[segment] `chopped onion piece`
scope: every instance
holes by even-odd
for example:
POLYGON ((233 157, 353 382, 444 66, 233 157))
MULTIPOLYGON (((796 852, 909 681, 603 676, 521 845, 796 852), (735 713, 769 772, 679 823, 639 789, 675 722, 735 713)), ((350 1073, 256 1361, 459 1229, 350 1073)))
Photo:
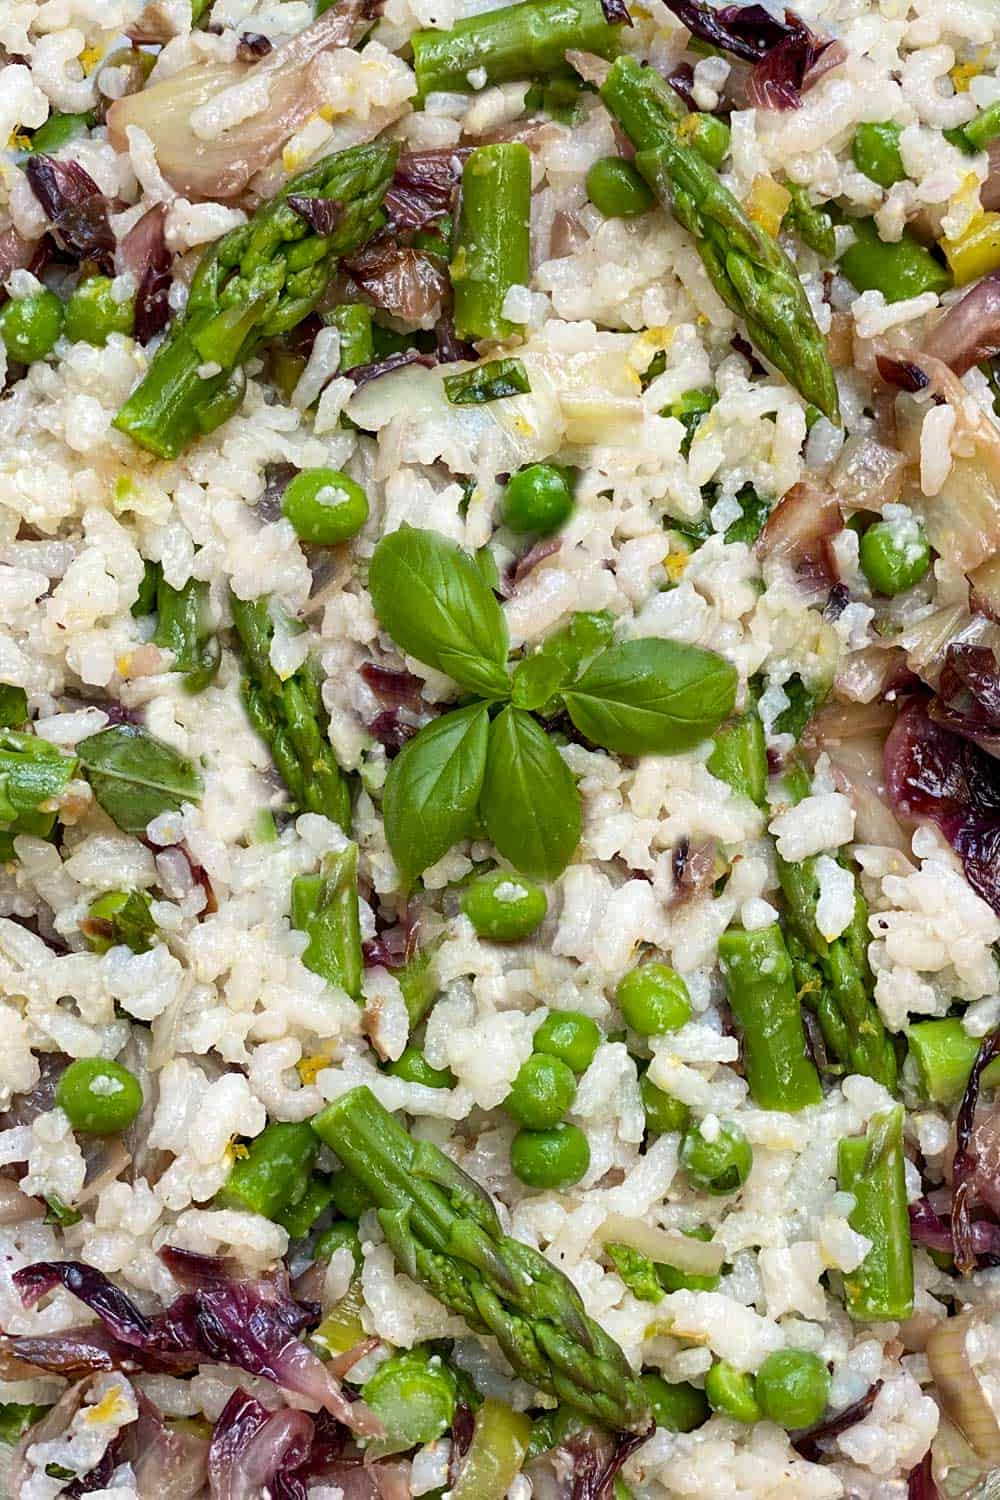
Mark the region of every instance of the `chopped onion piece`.
POLYGON ((602 1244, 613 1242, 626 1244, 657 1263, 663 1263, 690 1274, 712 1276, 719 1272, 726 1256, 721 1244, 699 1240, 679 1232, 665 1230, 619 1214, 609 1214, 597 1232, 596 1237, 602 1244))
POLYGON ((967 1337, 980 1315, 971 1309, 955 1318, 947 1319, 940 1323, 927 1340, 926 1353, 941 1405, 965 1435, 976 1453, 993 1464, 1000 1464, 1000 1425, 969 1360, 967 1349, 967 1337))

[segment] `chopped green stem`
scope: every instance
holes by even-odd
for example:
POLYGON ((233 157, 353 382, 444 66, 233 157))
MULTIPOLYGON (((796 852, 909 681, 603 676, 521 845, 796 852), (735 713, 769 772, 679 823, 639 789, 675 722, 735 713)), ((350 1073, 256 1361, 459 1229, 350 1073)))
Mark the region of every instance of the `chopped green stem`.
POLYGON ((449 267, 454 291, 454 313, 457 335, 470 340, 507 338, 521 327, 503 316, 503 303, 512 285, 526 286, 530 279, 530 245, 531 159, 527 146, 518 142, 503 142, 474 148, 464 164, 457 246, 449 267))
MULTIPOLYGON (((969 1035, 958 1016, 919 1022, 910 1027, 907 1038, 909 1053, 916 1061, 926 1097, 933 1103, 946 1106, 955 1103, 962 1097, 981 1044, 981 1038, 969 1035)), ((981 1085, 984 1089, 996 1088, 1000 1083, 1000 1058, 988 1066, 982 1074, 981 1085)))
POLYGON ((191 578, 178 590, 161 577, 158 584, 156 601, 157 625, 152 641, 157 645, 173 652, 173 670, 185 674, 185 691, 196 693, 204 689, 217 673, 221 658, 221 649, 212 627, 209 609, 209 588, 207 583, 191 578))
POLYGON ((324 321, 337 329, 340 337, 339 368, 341 372, 372 362, 374 358, 373 326, 372 309, 364 304, 343 304, 324 314, 324 321))
POLYGON ((982 150, 1000 134, 1000 102, 996 102, 980 112, 972 121, 962 127, 962 134, 974 149, 982 150))
POLYGON ((297 876, 292 883, 292 927, 307 933, 309 941, 302 958, 306 966, 356 1000, 360 999, 363 968, 357 878, 358 845, 351 843, 343 851, 326 856, 321 874, 297 876))
POLYGON ((445 378, 443 383, 447 400, 453 405, 480 405, 511 396, 530 393, 531 385, 524 365, 519 358, 505 358, 490 361, 445 378))
POLYGON ((855 240, 839 258, 840 270, 860 292, 879 290, 890 303, 911 298, 930 291, 940 294, 952 285, 952 273, 910 231, 904 230, 899 241, 885 242, 881 238, 873 218, 851 220, 855 240))
POLYGON ((316 1136, 308 1123, 271 1122, 246 1148, 247 1154, 237 1158, 227 1181, 216 1200, 220 1206, 248 1210, 273 1220, 304 1198, 310 1186, 311 1174, 319 1148, 316 1136))
POLYGON ((719 952, 729 1003, 742 1036, 745 1072, 753 1101, 764 1108, 794 1111, 820 1101, 822 1094, 818 1074, 807 1053, 802 1016, 792 976, 792 965, 778 924, 753 931, 729 930, 719 942, 719 952))
POLYGON ((844 1139, 838 1144, 839 1188, 854 1194, 856 1203, 848 1218, 852 1228, 872 1241, 872 1247, 858 1269, 843 1276, 847 1313, 857 1321, 903 1321, 913 1312, 914 1278, 904 1165, 903 1136, 904 1110, 900 1104, 872 1118, 867 1137, 844 1139))
POLYGON ((768 778, 766 745, 762 723, 755 709, 751 707, 738 719, 724 726, 715 734, 713 751, 707 763, 708 770, 739 794, 746 797, 759 806, 763 806, 766 797, 768 778))

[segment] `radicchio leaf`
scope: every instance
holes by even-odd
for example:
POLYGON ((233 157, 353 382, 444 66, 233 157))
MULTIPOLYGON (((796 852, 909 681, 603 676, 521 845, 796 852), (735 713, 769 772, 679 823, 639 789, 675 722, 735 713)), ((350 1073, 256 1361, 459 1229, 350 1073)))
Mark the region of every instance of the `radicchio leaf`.
MULTIPOLYGON (((929 1249, 947 1254, 954 1254, 954 1244, 950 1223, 941 1218, 925 1197, 909 1205, 910 1232, 912 1241, 929 1249)), ((1000 1225, 981 1219, 972 1221, 971 1228, 972 1245, 979 1264, 1000 1264, 1000 1225)))
POLYGON ((784 22, 758 4, 717 8, 702 0, 667 0, 668 8, 692 35, 748 63, 756 63, 788 36, 794 27, 804 25, 789 11, 784 22))
POLYGON ((667 0, 668 7, 693 35, 755 66, 747 84, 748 103, 758 108, 782 110, 800 107, 802 94, 826 71, 844 60, 846 53, 841 45, 816 36, 798 15, 786 8, 783 20, 757 4, 716 8, 702 0, 667 0))
POLYGON ((149 209, 133 226, 118 247, 116 261, 118 268, 132 273, 137 283, 134 333, 138 342, 144 345, 165 327, 171 317, 168 296, 172 278, 170 272, 173 256, 166 243, 165 228, 167 205, 161 202, 149 209))
POLYGON ((1000 1028, 983 1038, 971 1071, 956 1118, 956 1146, 952 1169, 952 1188, 951 1225, 956 1270, 967 1276, 975 1267, 976 1255, 973 1232, 972 1210, 975 1194, 975 1175, 978 1163, 978 1154, 974 1141, 974 1125, 983 1072, 1000 1052, 1000 1028))
POLYGON ((434 358, 415 349, 408 349, 391 354, 380 360, 353 367, 342 373, 352 380, 357 388, 394 371, 412 364, 418 364, 426 368, 433 368, 436 362, 434 358))
POLYGON ((208 1453, 208 1479, 212 1500, 254 1500, 262 1494, 272 1495, 275 1500, 306 1500, 306 1482, 300 1471, 309 1459, 314 1431, 313 1420, 304 1412, 287 1409, 271 1412, 247 1392, 237 1388, 216 1422, 208 1453))
POLYGON ((826 73, 846 60, 847 52, 842 43, 816 37, 803 23, 799 22, 798 29, 772 49, 752 71, 747 81, 746 92, 747 103, 752 107, 779 111, 799 108, 804 94, 826 73))
POLYGON ((975 365, 1000 353, 1000 272, 994 271, 980 279, 959 301, 953 303, 931 331, 924 344, 925 352, 947 364, 959 377, 975 365))
POLYGON ((929 376, 918 364, 900 359, 885 353, 877 353, 876 364, 880 378, 887 384, 909 393, 916 393, 926 388, 930 382, 929 376))
POLYGON ((384 708, 407 708, 415 712, 421 711, 423 705, 421 680, 409 672, 388 669, 373 662, 364 662, 359 670, 359 675, 384 708))
POLYGON ((343 216, 343 204, 337 200, 329 198, 292 194, 286 200, 288 204, 317 234, 325 236, 331 234, 343 216))
POLYGON ((606 20, 609 25, 625 25, 631 27, 633 22, 624 0, 601 0, 602 9, 606 20))
POLYGON ((384 200, 384 207, 394 225, 399 229, 414 230, 423 229, 451 211, 464 163, 472 147, 456 147, 403 154, 400 158, 391 184, 384 200))
POLYGON ((933 1454, 929 1448, 922 1460, 907 1476, 907 1500, 939 1500, 939 1492, 933 1476, 933 1454))
POLYGON ((113 274, 114 237, 108 218, 108 201, 83 167, 71 160, 60 160, 42 153, 36 153, 28 158, 25 168, 26 177, 34 195, 48 218, 53 236, 61 248, 78 260, 91 259, 105 274, 113 274))
POLYGON ((138 1494, 162 1500, 192 1500, 202 1494, 207 1475, 208 1441, 194 1433, 167 1427, 158 1408, 140 1389, 136 1388, 139 1416, 137 1421, 127 1427, 119 1457, 131 1463, 135 1476, 138 1494))
POLYGON ((818 1463, 824 1455, 821 1444, 850 1429, 866 1417, 884 1383, 879 1379, 869 1389, 865 1395, 832 1418, 810 1429, 793 1440, 793 1446, 800 1455, 809 1462, 818 1463))
POLYGON ((371 242, 341 265, 357 286, 378 307, 393 317, 414 326, 426 326, 437 319, 450 294, 450 282, 442 260, 421 251, 400 245, 389 239, 371 242))

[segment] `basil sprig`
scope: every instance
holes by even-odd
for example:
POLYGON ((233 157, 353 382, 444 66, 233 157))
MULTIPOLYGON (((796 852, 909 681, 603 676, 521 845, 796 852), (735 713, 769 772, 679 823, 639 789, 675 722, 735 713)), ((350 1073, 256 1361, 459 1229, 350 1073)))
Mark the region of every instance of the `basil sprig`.
POLYGON ((531 713, 541 711, 548 720, 565 713, 585 738, 619 755, 676 754, 706 739, 733 710, 738 679, 734 668, 717 654, 681 643, 646 638, 611 646, 612 622, 607 614, 580 614, 507 674, 508 639, 504 614, 476 563, 451 541, 431 531, 403 528, 377 543, 368 579, 378 619, 403 652, 446 674, 478 699, 426 725, 393 760, 385 785, 383 809, 387 840, 407 887, 461 839, 474 836, 481 824, 501 855, 519 871, 539 879, 555 879, 568 864, 581 836, 582 816, 579 792, 555 742, 531 713))
POLYGON ((77 747, 80 764, 87 776, 97 801, 123 832, 142 835, 151 820, 166 811, 179 811, 185 802, 198 803, 203 789, 201 778, 191 762, 138 726, 123 724, 110 727, 80 742, 77 747))

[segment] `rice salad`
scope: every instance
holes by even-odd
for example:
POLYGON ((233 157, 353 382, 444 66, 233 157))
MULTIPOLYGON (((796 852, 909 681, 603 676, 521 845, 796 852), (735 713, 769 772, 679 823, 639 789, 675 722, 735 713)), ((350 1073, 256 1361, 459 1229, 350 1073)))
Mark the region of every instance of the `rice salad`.
POLYGON ((714 7, 708 0, 282 0, 0 0, 0 1236, 0 1481, 10 1500, 258 1500, 900 1499, 989 1494, 1000 1445, 1000 702, 1000 18, 986 0, 821 0, 714 7))

